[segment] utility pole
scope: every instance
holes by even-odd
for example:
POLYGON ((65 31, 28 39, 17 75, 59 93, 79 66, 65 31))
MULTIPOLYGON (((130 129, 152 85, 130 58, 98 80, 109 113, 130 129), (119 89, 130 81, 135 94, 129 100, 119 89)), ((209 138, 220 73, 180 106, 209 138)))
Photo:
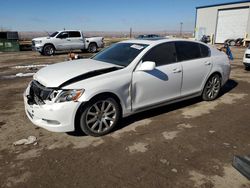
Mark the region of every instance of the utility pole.
POLYGON ((130 27, 130 35, 129 35, 131 39, 132 37, 132 27, 130 27))
POLYGON ((180 22, 180 37, 182 37, 182 34, 183 22, 180 22))

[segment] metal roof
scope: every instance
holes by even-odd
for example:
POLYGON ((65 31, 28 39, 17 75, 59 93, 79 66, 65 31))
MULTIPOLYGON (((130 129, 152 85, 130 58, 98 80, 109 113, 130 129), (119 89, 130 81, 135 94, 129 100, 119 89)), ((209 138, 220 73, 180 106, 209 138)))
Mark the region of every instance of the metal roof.
POLYGON ((243 1, 232 2, 224 3, 210 5, 202 6, 195 7, 197 8, 195 9, 206 8, 218 6, 229 5, 235 4, 246 3, 250 3, 250 0, 241 0, 243 1))

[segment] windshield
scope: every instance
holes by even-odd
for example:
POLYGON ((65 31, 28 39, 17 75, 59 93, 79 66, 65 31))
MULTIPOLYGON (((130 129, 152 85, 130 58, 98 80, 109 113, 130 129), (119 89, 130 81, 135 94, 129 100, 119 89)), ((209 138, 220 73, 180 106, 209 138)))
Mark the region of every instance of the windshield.
POLYGON ((50 35, 48 36, 52 37, 55 37, 58 33, 59 32, 55 32, 50 35))
POLYGON ((142 50, 148 46, 148 45, 143 44, 127 43, 117 43, 102 51, 92 58, 92 59, 109 63, 114 64, 121 66, 128 66, 137 56, 142 50))

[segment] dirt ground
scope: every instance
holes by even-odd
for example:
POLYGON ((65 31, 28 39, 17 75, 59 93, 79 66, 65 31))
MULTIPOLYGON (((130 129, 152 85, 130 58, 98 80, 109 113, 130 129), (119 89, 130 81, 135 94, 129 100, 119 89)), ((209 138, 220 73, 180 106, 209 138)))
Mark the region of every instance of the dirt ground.
MULTIPOLYGON (((122 121, 116 131, 108 135, 97 138, 66 133, 53 133, 37 127, 32 124, 25 115, 22 95, 32 76, 25 77, 24 73, 32 73, 37 71, 36 69, 49 64, 62 61, 67 58, 67 54, 61 54, 50 57, 44 57, 34 52, 0 53, 0 86, 1 90, 0 97, 0 187, 15 187, 20 188, 49 187, 85 187, 134 187, 150 188, 155 187, 173 188, 182 187, 204 187, 235 188, 242 187, 246 188, 250 187, 250 182, 230 165, 234 155, 250 155, 250 118, 249 114, 250 104, 250 71, 245 71, 242 62, 244 48, 233 48, 235 59, 232 63, 232 69, 231 78, 223 89, 222 95, 216 100, 212 102, 203 102, 198 98, 159 108, 132 116, 122 121), (14 146, 13 142, 34 135, 37 139, 37 144, 14 146), (27 67, 23 65, 39 65, 36 67, 27 67)), ((82 53, 86 57, 91 55, 82 53)))

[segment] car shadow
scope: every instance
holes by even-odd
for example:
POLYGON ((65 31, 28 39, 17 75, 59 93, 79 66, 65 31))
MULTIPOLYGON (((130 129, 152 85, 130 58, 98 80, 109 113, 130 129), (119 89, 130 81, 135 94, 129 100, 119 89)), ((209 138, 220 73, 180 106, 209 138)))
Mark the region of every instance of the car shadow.
POLYGON ((167 75, 163 72, 156 68, 154 70, 150 71, 144 71, 147 73, 163 81, 168 81, 169 77, 168 79, 168 75, 167 75))
POLYGON ((236 88, 238 84, 239 83, 234 80, 230 79, 229 79, 225 85, 223 86, 219 95, 219 97, 220 97, 229 92, 235 88, 236 88))
MULTIPOLYGON (((128 117, 122 119, 118 125, 111 131, 114 132, 124 128, 125 127, 129 126, 131 124, 141 120, 150 118, 164 114, 180 109, 197 104, 203 101, 201 97, 196 97, 194 98, 182 101, 156 108, 135 114, 128 117)), ((235 80, 229 79, 227 83, 224 85, 218 98, 222 97, 224 95, 234 89, 238 84, 235 80)), ((82 131, 76 130, 78 131, 66 133, 69 135, 72 136, 86 136, 82 131)))

